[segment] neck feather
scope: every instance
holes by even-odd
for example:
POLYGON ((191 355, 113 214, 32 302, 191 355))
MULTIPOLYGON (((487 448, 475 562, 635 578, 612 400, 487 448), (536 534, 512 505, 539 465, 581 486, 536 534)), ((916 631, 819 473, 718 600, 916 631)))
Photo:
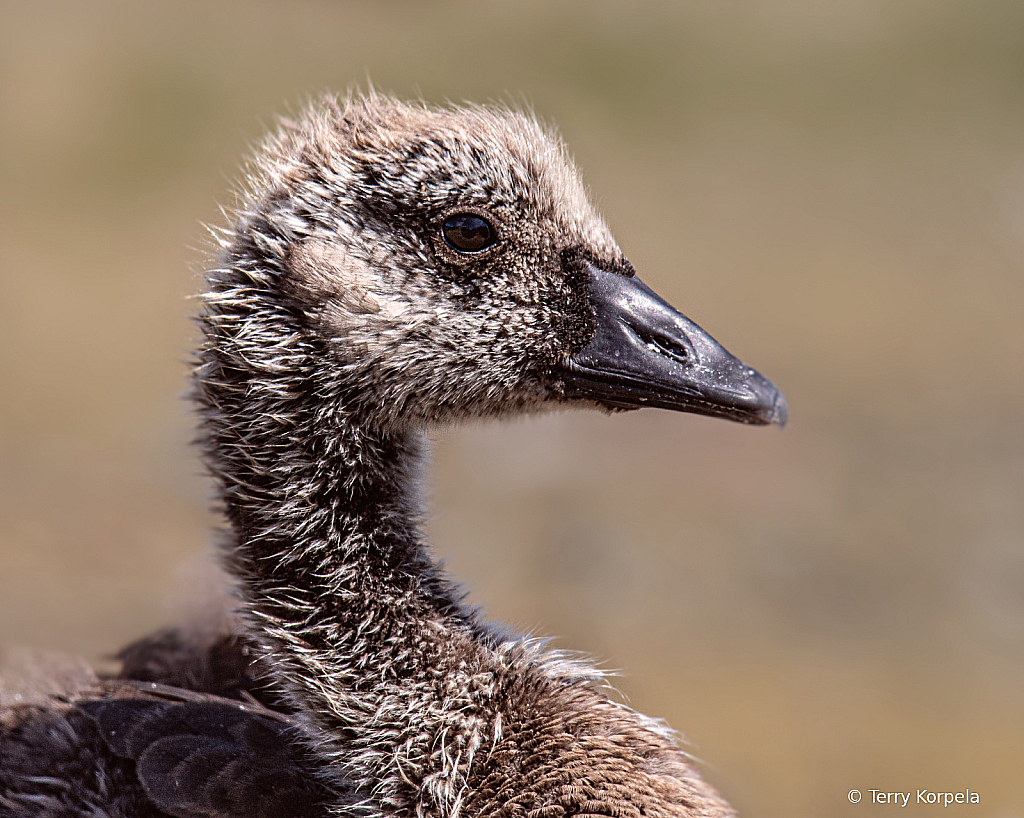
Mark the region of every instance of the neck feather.
POLYGON ((294 328, 295 317, 276 305, 272 277, 258 267, 239 263, 215 274, 201 322, 206 338, 196 375, 198 401, 203 413, 203 442, 231 529, 223 551, 229 571, 238 579, 242 610, 284 696, 305 719, 317 750, 332 761, 338 774, 358 782, 373 782, 375 796, 392 808, 422 810, 424 788, 434 787, 434 800, 450 807, 477 746, 496 739, 501 727, 484 718, 466 716, 488 680, 473 676, 491 673, 497 641, 461 602, 460 595, 429 556, 419 531, 419 472, 425 456, 422 435, 416 430, 379 428, 352 407, 360 403, 314 335, 294 328), (456 763, 442 761, 427 785, 435 738, 443 733, 462 747, 456 763))

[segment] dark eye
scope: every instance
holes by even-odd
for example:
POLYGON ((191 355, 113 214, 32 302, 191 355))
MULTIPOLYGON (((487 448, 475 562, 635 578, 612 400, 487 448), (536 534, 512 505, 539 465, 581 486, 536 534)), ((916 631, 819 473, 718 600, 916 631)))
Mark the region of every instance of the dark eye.
POLYGON ((443 223, 442 230, 446 243, 454 249, 461 252, 478 252, 493 246, 497 241, 496 230, 484 219, 474 214, 458 214, 450 217, 443 223))

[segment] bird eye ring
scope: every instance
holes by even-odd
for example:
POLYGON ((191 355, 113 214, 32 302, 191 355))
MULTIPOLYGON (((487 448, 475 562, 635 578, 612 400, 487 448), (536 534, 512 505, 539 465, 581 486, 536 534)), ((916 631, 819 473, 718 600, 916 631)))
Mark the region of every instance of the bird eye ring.
POLYGON ((489 222, 480 216, 469 213, 453 214, 445 220, 442 226, 442 235, 447 245, 458 252, 463 253, 478 253, 495 245, 498 240, 497 232, 489 222))

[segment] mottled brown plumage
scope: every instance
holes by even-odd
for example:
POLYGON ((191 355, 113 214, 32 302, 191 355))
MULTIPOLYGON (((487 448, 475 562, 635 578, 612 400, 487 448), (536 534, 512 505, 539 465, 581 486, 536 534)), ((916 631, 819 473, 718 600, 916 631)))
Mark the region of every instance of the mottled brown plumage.
POLYGON ((168 632, 125 652, 125 675, 265 704, 288 717, 278 719, 212 698, 138 702, 105 690, 24 716, 0 738, 0 753, 46 755, 45 740, 24 735, 48 720, 80 741, 83 761, 64 765, 68 776, 88 777, 91 758, 106 788, 122 788, 105 803, 34 811, 32 774, 0 772, 0 815, 122 815, 158 808, 178 817, 248 815, 233 775, 279 780, 291 796, 274 800, 266 815, 335 813, 408 816, 557 818, 584 814, 721 818, 734 814, 678 748, 669 729, 601 693, 599 671, 481 619, 430 557, 419 527, 423 429, 435 424, 570 405, 666 406, 753 422, 783 422, 786 407, 775 389, 643 287, 591 204, 563 146, 531 118, 509 110, 469 107, 438 110, 374 96, 325 99, 269 138, 257 156, 208 284, 199 320, 204 338, 194 370, 202 443, 229 525, 221 548, 226 566, 239 583, 240 632, 201 645, 168 632), (193 782, 195 792, 181 792, 180 776, 193 782))

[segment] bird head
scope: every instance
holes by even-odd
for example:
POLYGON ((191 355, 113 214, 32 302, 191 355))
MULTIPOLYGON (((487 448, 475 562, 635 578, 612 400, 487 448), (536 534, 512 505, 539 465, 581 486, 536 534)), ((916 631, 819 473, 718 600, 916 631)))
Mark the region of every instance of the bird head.
MULTIPOLYGON (((351 411, 374 423, 393 426, 529 411, 551 404, 588 404, 616 410, 650 406, 720 416, 747 423, 783 425, 787 411, 780 392, 642 283, 588 199, 585 188, 562 143, 532 117, 513 110, 483 107, 429 108, 371 94, 323 102, 270 138, 256 160, 249 191, 228 244, 229 275, 215 289, 213 304, 258 303, 261 322, 271 321, 278 336, 302 340, 303 359, 315 361, 315 376, 351 411)), ((221 323, 243 341, 266 330, 230 320, 221 323)))

